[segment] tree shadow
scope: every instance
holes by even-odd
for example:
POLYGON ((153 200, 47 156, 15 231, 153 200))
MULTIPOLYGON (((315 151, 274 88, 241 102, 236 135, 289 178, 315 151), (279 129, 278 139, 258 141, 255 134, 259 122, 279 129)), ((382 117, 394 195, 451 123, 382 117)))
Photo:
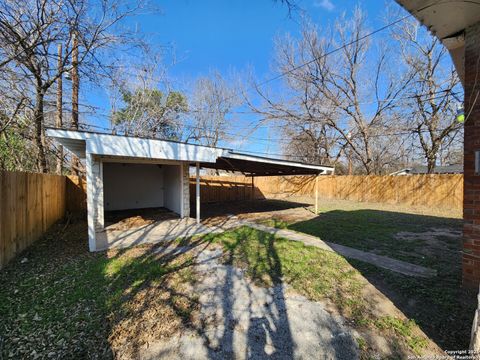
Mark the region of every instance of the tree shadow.
MULTIPOLYGON (((246 286, 249 293, 249 304, 248 304, 250 319, 247 335, 247 342, 245 350, 246 358, 282 358, 289 359, 293 358, 295 345, 293 340, 288 317, 284 289, 282 281, 282 264, 274 246, 274 237, 268 234, 264 234, 259 239, 257 256, 252 264, 251 260, 249 243, 246 233, 245 236, 239 236, 234 243, 227 245, 226 262, 231 267, 235 265, 235 259, 239 258, 247 270, 248 275, 254 282, 267 289, 272 301, 265 303, 263 316, 254 316, 253 308, 253 288, 246 286), (265 353, 267 345, 271 348, 269 353, 265 353), (269 338, 270 343, 266 344, 269 338)), ((234 305, 235 293, 225 288, 229 292, 228 303, 224 304, 224 310, 231 312, 230 308, 234 305)), ((226 336, 233 337, 233 331, 228 331, 226 336)))
MULTIPOLYGON (((245 358, 281 358, 290 359, 296 357, 329 357, 339 359, 348 359, 355 358, 357 351, 356 342, 349 337, 342 338, 342 331, 338 323, 330 317, 323 318, 316 313, 302 314, 302 310, 296 310, 308 305, 300 305, 302 300, 294 297, 287 303, 285 276, 283 263, 277 247, 277 240, 274 235, 247 228, 240 228, 222 241, 225 249, 225 263, 234 268, 244 269, 246 277, 253 282, 246 287, 249 294, 249 322, 245 350, 245 358), (258 311, 255 302, 262 298, 262 311, 258 311), (260 296, 263 291, 269 293, 266 301, 260 296)), ((231 304, 235 308, 235 298, 240 294, 233 292, 231 304)), ((325 310, 320 306, 321 310, 317 309, 320 313, 325 310)))
POLYGON ((458 219, 388 211, 363 209, 350 211, 342 210, 327 211, 312 219, 288 225, 289 229, 316 236, 325 241, 343 245, 423 266, 437 270, 437 277, 425 278, 407 276, 356 260, 345 259, 372 284, 388 298, 409 318, 414 320, 427 335, 443 349, 467 349, 469 344, 471 325, 476 307, 476 293, 462 287, 462 220, 458 219))
POLYGON ((173 212, 163 207, 157 208, 150 208, 107 211, 104 212, 105 220, 105 226, 113 225, 114 224, 123 222, 130 219, 138 219, 140 224, 144 224, 149 223, 156 221, 175 219, 179 218, 179 216, 173 212))
MULTIPOLYGON (((230 215, 236 215, 254 213, 263 213, 282 210, 301 208, 307 208, 311 206, 311 204, 277 199, 265 199, 261 200, 253 200, 225 202, 221 202, 202 204, 201 209, 201 214, 202 218, 230 215)), ((195 216, 195 207, 191 205, 191 216, 195 216)))
MULTIPOLYGON (((107 281, 109 307, 113 313, 109 318, 111 325, 110 341, 113 349, 121 349, 124 343, 128 343, 128 358, 140 358, 148 343, 160 342, 164 345, 151 354, 151 358, 162 356, 181 356, 181 339, 172 354, 165 341, 177 333, 191 332, 202 341, 201 348, 189 341, 190 351, 198 351, 195 358, 224 359, 242 357, 255 359, 264 358, 294 358, 297 345, 292 330, 286 301, 283 266, 275 244, 275 236, 263 233, 252 240, 252 229, 244 232, 232 232, 233 240, 219 244, 216 235, 201 236, 130 249, 120 249, 111 254, 101 272, 107 281), (176 280, 180 275, 181 281, 189 271, 195 272, 190 286, 182 287, 176 280), (121 339, 114 334, 124 334, 124 324, 129 326, 129 334, 121 339), (152 322, 151 311, 156 307, 160 310, 152 322), (155 336, 149 338, 145 334, 155 332, 155 336), (211 278, 204 283, 203 275, 211 278), (136 307, 128 306, 135 300, 136 307), (252 249, 258 254, 252 257, 252 249), (170 326, 158 326, 168 322, 170 326), (121 261, 130 257, 132 261, 121 261)), ((347 341, 330 335, 325 337, 325 343, 334 358, 349 359, 356 350, 353 340, 347 341)), ((341 334, 337 323, 321 323, 317 325, 329 334, 341 334)))

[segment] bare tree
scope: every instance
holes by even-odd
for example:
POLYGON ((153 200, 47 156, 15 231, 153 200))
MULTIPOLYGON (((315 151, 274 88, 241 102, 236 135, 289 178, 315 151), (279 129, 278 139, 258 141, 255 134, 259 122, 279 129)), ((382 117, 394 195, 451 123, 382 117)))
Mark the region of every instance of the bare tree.
POLYGON ((294 124, 298 127, 309 124, 306 128, 311 132, 311 128, 323 136, 331 136, 323 143, 330 143, 334 138, 338 147, 328 146, 336 151, 330 161, 338 160, 342 153, 347 154, 360 164, 365 174, 382 172, 381 158, 385 158, 387 152, 390 160, 398 150, 390 146, 388 135, 394 133, 396 126, 396 117, 397 101, 402 95, 413 77, 408 72, 394 71, 399 66, 392 66, 393 57, 389 53, 389 48, 383 43, 373 48, 369 38, 362 39, 367 32, 364 13, 358 7, 350 18, 342 17, 336 22, 335 29, 336 35, 327 34, 322 38, 317 28, 308 22, 304 27, 301 39, 297 40, 287 37, 278 42, 276 60, 278 71, 285 75, 285 83, 291 98, 275 101, 257 86, 257 92, 264 101, 264 107, 249 105, 255 110, 267 118, 283 122, 287 125, 294 124), (328 135, 322 128, 333 130, 333 135, 328 135))
POLYGON ((433 172, 438 160, 443 161, 441 154, 445 157, 458 141, 461 136, 462 124, 457 122, 455 114, 458 101, 455 93, 460 88, 459 79, 446 49, 436 37, 432 36, 421 29, 416 22, 407 22, 401 27, 396 29, 394 35, 401 45, 403 61, 414 75, 414 80, 408 88, 408 96, 410 100, 406 104, 411 111, 406 118, 405 126, 414 132, 416 141, 426 163, 429 173, 433 172))
POLYGON ((138 2, 133 8, 118 1, 110 0, 101 0, 89 1, 85 0, 65 1, 39 0, 5 0, 0 3, 0 70, 3 78, 9 75, 22 78, 26 83, 27 92, 33 109, 33 139, 38 152, 37 168, 43 172, 47 172, 47 160, 44 134, 46 98, 52 86, 62 74, 71 70, 72 34, 76 32, 79 45, 78 63, 85 77, 94 78, 99 71, 101 52, 125 40, 127 33, 118 30, 117 25, 126 17, 136 12, 142 4, 138 2), (65 50, 62 55, 60 71, 58 71, 56 48, 58 43, 64 44, 65 50))
POLYGON ((238 96, 234 88, 227 83, 217 71, 213 71, 209 77, 201 77, 197 79, 193 87, 193 92, 190 99, 190 113, 193 120, 189 137, 197 141, 202 144, 210 146, 216 146, 219 141, 227 137, 226 133, 228 124, 226 116, 238 103, 238 96))

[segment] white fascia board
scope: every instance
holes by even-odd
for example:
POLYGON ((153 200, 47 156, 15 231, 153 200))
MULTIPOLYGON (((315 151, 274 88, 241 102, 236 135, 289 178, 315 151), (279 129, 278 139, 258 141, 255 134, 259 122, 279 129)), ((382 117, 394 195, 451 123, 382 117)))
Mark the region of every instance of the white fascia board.
POLYGON ((57 138, 71 139, 76 140, 86 140, 86 138, 88 134, 82 132, 67 130, 59 129, 47 128, 45 131, 46 136, 57 138))
POLYGON ((218 157, 222 153, 221 149, 211 148, 203 146, 180 143, 153 139, 147 139, 91 133, 87 134, 87 153, 99 155, 112 156, 119 156, 143 158, 160 159, 195 162, 209 162, 214 163, 218 157))
POLYGON ((82 159, 86 157, 86 138, 85 134, 76 131, 72 131, 59 129, 54 129, 46 128, 45 131, 46 136, 53 138, 71 152, 77 156, 82 159))
POLYGON ((328 171, 333 171, 333 167, 317 165, 305 164, 296 162, 292 162, 285 160, 276 159, 272 159, 261 157, 261 158, 244 154, 239 154, 225 151, 222 156, 234 159, 250 161, 262 163, 281 165, 316 170, 325 172, 328 171))

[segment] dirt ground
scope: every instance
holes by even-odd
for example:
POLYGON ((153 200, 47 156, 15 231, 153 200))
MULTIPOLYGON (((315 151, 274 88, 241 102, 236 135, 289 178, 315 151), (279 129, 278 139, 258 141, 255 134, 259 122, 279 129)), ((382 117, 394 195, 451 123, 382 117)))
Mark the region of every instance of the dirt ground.
POLYGON ((109 211, 105 213, 105 228, 111 230, 124 230, 141 227, 147 225, 153 224, 154 222, 166 220, 176 219, 180 216, 165 208, 148 208, 146 209, 123 210, 115 211, 109 211))
POLYGON ((312 205, 307 202, 298 202, 282 200, 256 200, 252 201, 244 201, 232 202, 212 203, 202 204, 201 216, 203 224, 210 225, 218 225, 226 221, 229 216, 233 215, 240 219, 257 221, 275 218, 287 222, 295 222, 312 219, 316 217, 313 211, 312 205))
MULTIPOLYGON (((240 218, 249 219, 266 219, 274 217, 289 222, 294 222, 314 218, 314 198, 309 196, 292 196, 285 198, 281 198, 247 201, 224 202, 218 203, 206 203, 201 205, 201 218, 206 220, 227 215, 235 215, 240 218)), ((360 209, 365 208, 377 210, 423 215, 460 219, 463 217, 461 212, 435 208, 434 207, 408 206, 399 204, 367 203, 355 202, 347 200, 333 199, 319 199, 319 206, 334 207, 342 208, 351 207, 360 209)), ((195 216, 194 207, 191 206, 191 216, 195 216)))
POLYGON ((140 358, 145 359, 219 359, 263 359, 272 357, 278 359, 355 359, 359 358, 359 350, 356 341, 356 332, 350 328, 344 319, 327 311, 325 305, 305 298, 290 290, 283 284, 270 288, 257 287, 242 270, 218 261, 222 256, 222 250, 203 250, 197 260, 199 265, 195 268, 200 277, 191 291, 199 295, 199 308, 198 321, 202 326, 197 330, 190 329, 159 341, 151 343, 140 350, 140 358))

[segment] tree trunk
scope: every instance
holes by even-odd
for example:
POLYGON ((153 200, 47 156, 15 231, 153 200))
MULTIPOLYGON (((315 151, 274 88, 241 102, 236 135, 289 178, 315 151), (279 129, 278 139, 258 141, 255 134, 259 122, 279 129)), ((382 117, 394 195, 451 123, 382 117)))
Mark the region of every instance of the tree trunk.
MULTIPOLYGON (((63 68, 62 55, 62 45, 60 42, 58 45, 58 59, 57 64, 59 76, 57 80, 57 94, 56 105, 57 109, 56 120, 56 124, 55 124, 57 128, 61 128, 63 124, 62 125, 63 117, 63 112, 62 75, 63 68)), ((63 155, 63 146, 59 144, 58 150, 58 154, 56 169, 57 174, 62 175, 63 155)))
POLYGON ((36 90, 36 100, 34 112, 35 128, 35 141, 38 151, 38 160, 37 160, 39 171, 45 173, 47 172, 47 165, 44 144, 43 126, 44 116, 44 89, 37 85, 36 90))
POLYGON ((427 172, 428 174, 432 174, 434 172, 436 163, 436 155, 432 155, 428 157, 427 158, 427 172))

